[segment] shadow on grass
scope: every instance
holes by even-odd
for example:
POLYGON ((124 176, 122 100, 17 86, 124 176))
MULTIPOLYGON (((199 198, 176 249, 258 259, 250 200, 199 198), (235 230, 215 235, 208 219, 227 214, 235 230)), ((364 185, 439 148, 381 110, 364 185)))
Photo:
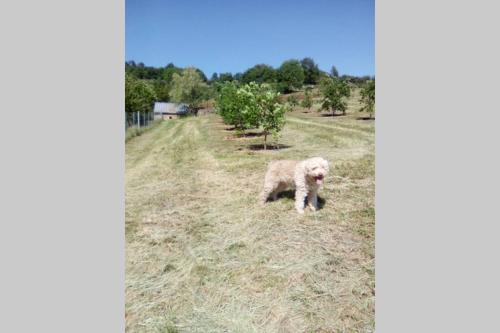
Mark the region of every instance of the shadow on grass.
POLYGON ((240 138, 244 137, 248 137, 250 138, 255 137, 259 137, 264 136, 264 133, 258 132, 260 133, 251 132, 249 133, 241 133, 236 135, 236 137, 240 138))
POLYGON ((373 117, 358 117, 355 119, 360 120, 367 120, 365 121, 375 120, 375 118, 373 117))
MULTIPOLYGON (((295 200, 295 191, 293 190, 289 190, 281 192, 277 196, 278 200, 285 198, 293 200, 295 200)), ((322 209, 324 207, 326 200, 321 197, 318 194, 318 210, 322 209)), ((268 201, 272 201, 271 197, 270 199, 269 197, 268 201)), ((307 198, 305 201, 307 206, 307 198)))
MULTIPOLYGON (((292 146, 281 144, 267 144, 267 150, 280 150, 289 148, 292 146)), ((257 151, 264 150, 264 144, 253 144, 248 146, 248 149, 253 151, 257 151)))
POLYGON ((332 115, 331 113, 324 113, 319 116, 324 117, 340 117, 348 115, 346 114, 337 114, 337 113, 332 115))

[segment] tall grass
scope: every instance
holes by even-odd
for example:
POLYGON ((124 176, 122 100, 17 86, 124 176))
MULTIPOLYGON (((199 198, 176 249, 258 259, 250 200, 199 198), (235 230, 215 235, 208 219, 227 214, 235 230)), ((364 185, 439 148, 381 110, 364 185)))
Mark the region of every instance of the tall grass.
POLYGON ((152 122, 147 126, 145 126, 138 128, 136 126, 132 126, 126 129, 125 142, 127 142, 133 138, 139 136, 148 131, 154 128, 160 124, 162 120, 155 120, 152 122))

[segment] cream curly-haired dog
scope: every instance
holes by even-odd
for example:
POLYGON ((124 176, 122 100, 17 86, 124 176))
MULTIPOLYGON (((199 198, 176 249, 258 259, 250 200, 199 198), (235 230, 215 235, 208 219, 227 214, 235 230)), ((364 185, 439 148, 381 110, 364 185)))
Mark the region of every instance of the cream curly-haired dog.
POLYGON ((329 162, 320 157, 314 157, 302 161, 290 160, 279 160, 270 162, 265 176, 264 189, 261 194, 261 203, 264 204, 270 196, 276 201, 278 193, 290 189, 295 189, 295 207, 299 213, 304 213, 305 199, 307 198, 309 207, 314 211, 318 208, 317 203, 317 192, 323 183, 325 177, 329 170, 329 162))

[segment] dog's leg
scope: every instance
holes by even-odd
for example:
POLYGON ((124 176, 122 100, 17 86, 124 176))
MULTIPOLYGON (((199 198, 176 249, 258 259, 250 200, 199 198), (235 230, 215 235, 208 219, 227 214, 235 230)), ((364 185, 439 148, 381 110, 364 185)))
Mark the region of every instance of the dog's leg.
POLYGON ((272 185, 274 184, 268 184, 266 183, 262 192, 261 193, 260 198, 260 202, 263 204, 265 204, 271 193, 275 190, 275 186, 272 185))
POLYGON ((286 184, 281 183, 279 184, 278 184, 271 194, 272 200, 276 201, 278 198, 278 194, 282 192, 287 188, 286 184))
POLYGON ((317 204, 317 193, 316 191, 312 191, 308 193, 307 198, 308 202, 308 206, 312 211, 316 211, 318 207, 317 204))
POLYGON ((301 188, 297 188, 296 190, 295 197, 295 207, 299 214, 300 212, 300 214, 304 213, 304 209, 305 201, 307 195, 307 191, 306 190, 301 188))

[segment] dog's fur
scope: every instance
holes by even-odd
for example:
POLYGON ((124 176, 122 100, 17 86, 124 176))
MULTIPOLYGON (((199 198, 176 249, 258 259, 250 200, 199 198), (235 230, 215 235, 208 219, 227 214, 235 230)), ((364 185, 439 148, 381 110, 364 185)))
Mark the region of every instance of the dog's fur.
POLYGON ((264 204, 270 196, 276 201, 278 193, 290 189, 295 189, 295 207, 298 212, 303 214, 305 206, 305 200, 307 196, 309 208, 314 211, 318 208, 317 203, 317 192, 323 183, 325 177, 329 170, 329 162, 319 156, 301 161, 291 160, 279 160, 270 162, 265 176, 264 189, 260 196, 261 203, 264 204))

